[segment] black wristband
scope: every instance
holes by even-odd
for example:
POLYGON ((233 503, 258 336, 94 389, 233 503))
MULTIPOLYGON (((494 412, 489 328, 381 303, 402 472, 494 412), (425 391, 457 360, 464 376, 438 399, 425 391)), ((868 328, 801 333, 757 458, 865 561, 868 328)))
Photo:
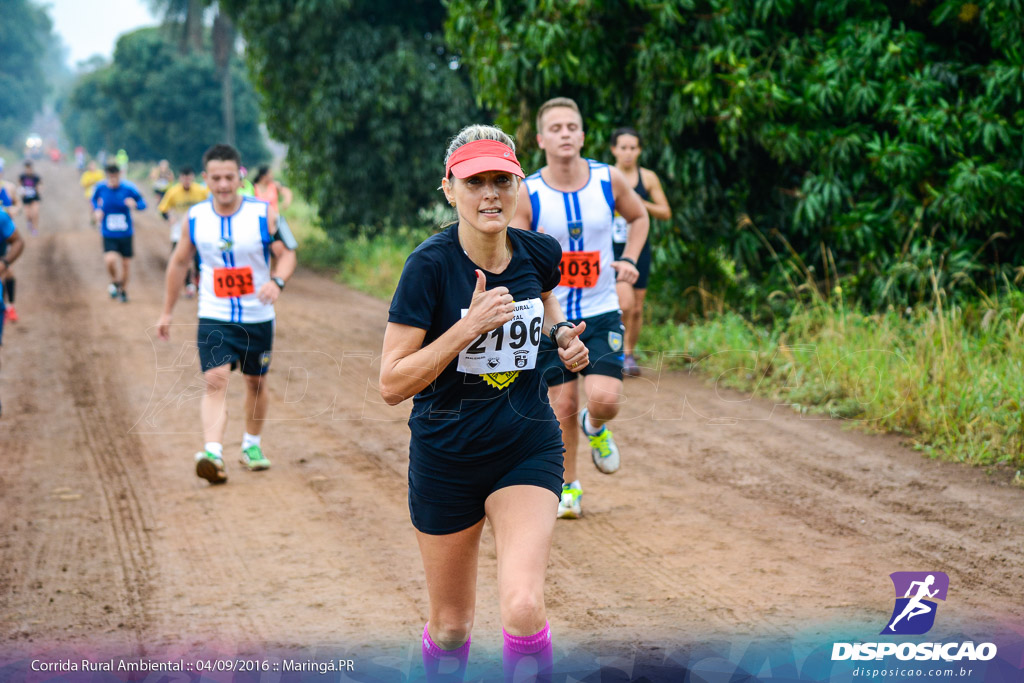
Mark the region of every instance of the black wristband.
POLYGON ((556 334, 557 330, 561 327, 566 327, 573 328, 576 326, 572 323, 567 321, 563 321, 553 325, 549 332, 549 337, 553 343, 557 344, 556 334))
POLYGON ((285 287, 285 282, 282 278, 274 276, 269 279, 276 284, 279 288, 282 292, 285 287))
POLYGON ((630 264, 635 268, 638 268, 637 263, 632 259, 628 257, 620 257, 619 258, 615 260, 626 262, 630 264))

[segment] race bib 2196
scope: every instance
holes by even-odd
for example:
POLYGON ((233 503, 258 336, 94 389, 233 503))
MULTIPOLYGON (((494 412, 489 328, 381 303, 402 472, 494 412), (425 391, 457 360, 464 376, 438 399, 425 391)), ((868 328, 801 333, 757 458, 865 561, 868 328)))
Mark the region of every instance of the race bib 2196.
MULTIPOLYGON (((543 303, 539 297, 525 301, 515 302, 514 318, 501 326, 480 336, 459 354, 457 370, 464 373, 482 375, 511 372, 532 369, 536 366, 544 315, 543 303)), ((462 315, 464 318, 469 309, 462 309, 462 315)))

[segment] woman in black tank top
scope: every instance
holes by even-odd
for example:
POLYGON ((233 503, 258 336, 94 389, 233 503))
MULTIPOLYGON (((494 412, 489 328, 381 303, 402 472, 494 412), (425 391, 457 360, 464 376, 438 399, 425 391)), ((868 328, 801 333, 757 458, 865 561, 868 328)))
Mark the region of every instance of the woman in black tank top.
MULTIPOLYGON (((638 160, 642 150, 639 133, 631 128, 619 128, 611 135, 611 151, 616 160, 615 166, 631 181, 635 178, 635 190, 642 200, 651 218, 666 220, 671 219, 671 210, 657 174, 653 171, 639 166, 638 160)), ((630 285, 620 282, 617 288, 625 331, 624 347, 625 355, 623 373, 629 376, 640 376, 640 368, 634 358, 635 347, 642 326, 643 310, 651 261, 650 239, 647 240, 637 264, 640 275, 636 283, 630 285)), ((625 240, 625 233, 616 236, 623 241, 614 245, 618 258, 625 240)))

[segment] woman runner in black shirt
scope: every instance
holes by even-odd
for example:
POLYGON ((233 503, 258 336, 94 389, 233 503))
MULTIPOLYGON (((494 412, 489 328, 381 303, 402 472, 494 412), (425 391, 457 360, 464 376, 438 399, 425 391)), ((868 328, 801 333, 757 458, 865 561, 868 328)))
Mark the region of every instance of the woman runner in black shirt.
POLYGON ((563 474, 563 448, 559 426, 546 399, 546 390, 535 367, 541 334, 555 334, 562 362, 574 372, 588 364, 588 351, 578 338, 584 327, 569 324, 551 290, 558 284, 561 250, 554 237, 507 228, 516 208, 522 174, 510 136, 491 126, 469 126, 459 133, 448 148, 442 188, 459 221, 422 243, 408 258, 391 306, 383 349, 380 381, 382 397, 392 406, 415 395, 410 424, 409 506, 425 569, 430 603, 429 618, 422 635, 423 655, 428 680, 461 680, 465 673, 474 614, 479 543, 485 519, 489 519, 495 536, 506 678, 548 677, 552 661, 551 638, 544 605, 543 586, 563 474))

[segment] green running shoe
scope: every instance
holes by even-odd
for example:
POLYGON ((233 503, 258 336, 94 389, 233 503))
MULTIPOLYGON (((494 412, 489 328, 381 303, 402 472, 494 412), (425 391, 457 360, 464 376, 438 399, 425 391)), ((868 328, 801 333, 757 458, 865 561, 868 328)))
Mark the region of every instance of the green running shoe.
POLYGON ((196 468, 196 474, 201 478, 205 479, 211 484, 222 484, 227 482, 227 476, 223 460, 215 454, 208 451, 200 451, 195 454, 196 468))
POLYGON ((573 487, 569 484, 563 484, 560 498, 558 506, 557 519, 577 519, 582 515, 581 506, 581 498, 582 492, 581 488, 573 487))
POLYGON ((259 445, 254 445, 242 450, 240 461, 251 471, 256 471, 265 470, 269 468, 271 464, 269 460, 265 458, 259 445))
POLYGON ((590 442, 592 459, 596 468, 601 472, 607 474, 615 473, 620 468, 620 454, 611 432, 605 424, 596 435, 589 434, 585 427, 588 412, 585 408, 579 415, 579 423, 583 432, 590 442))

